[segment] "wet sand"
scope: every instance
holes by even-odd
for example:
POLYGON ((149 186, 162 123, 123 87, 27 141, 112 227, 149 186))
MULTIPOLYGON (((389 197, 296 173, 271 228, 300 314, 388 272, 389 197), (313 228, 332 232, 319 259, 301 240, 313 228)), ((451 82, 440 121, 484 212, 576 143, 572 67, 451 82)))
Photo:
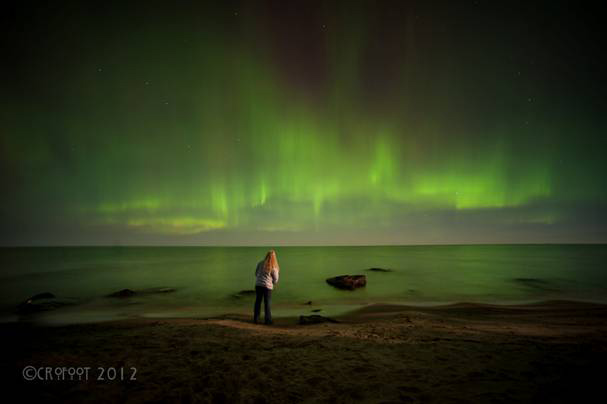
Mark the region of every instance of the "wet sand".
MULTIPOLYGON (((387 305, 372 305, 337 318, 341 322, 299 326, 296 318, 276 319, 274 326, 254 325, 250 319, 235 314, 205 319, 135 319, 92 324, 45 327, 24 323, 2 325, 3 384, 20 399, 71 402, 239 402, 247 403, 284 402, 483 402, 493 403, 532 402, 536 403, 601 401, 604 367, 607 362, 607 305, 555 301, 521 306, 465 304, 425 308, 387 305), (44 367, 91 367, 88 380, 24 380, 22 373, 25 366, 44 367), (123 377, 118 372, 115 380, 108 380, 108 373, 100 380, 98 367, 124 369, 123 377), (134 381, 131 368, 137 368, 134 381)), ((309 314, 309 308, 303 307, 302 314, 309 314)))

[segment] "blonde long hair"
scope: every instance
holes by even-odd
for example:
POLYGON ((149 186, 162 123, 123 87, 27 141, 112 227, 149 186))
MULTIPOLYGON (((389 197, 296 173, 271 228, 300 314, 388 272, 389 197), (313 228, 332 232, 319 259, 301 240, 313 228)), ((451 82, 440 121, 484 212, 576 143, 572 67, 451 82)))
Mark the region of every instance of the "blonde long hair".
POLYGON ((276 271, 279 271, 279 267, 276 255, 276 252, 273 250, 269 250, 271 251, 268 251, 265 257, 263 265, 264 270, 268 273, 271 272, 272 269, 276 269, 276 271))

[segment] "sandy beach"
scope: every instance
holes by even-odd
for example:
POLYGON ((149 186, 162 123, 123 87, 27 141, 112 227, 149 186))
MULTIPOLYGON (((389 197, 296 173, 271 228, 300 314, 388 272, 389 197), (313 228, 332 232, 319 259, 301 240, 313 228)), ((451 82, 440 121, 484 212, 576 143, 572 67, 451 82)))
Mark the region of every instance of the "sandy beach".
POLYGON ((425 308, 388 305, 371 305, 338 318, 339 323, 299 325, 297 318, 278 318, 273 326, 254 325, 249 318, 233 315, 202 319, 138 319, 81 325, 42 327, 27 323, 3 324, 3 381, 16 397, 54 402, 234 402, 253 403, 276 402, 539 402, 581 402, 596 401, 594 394, 602 390, 602 369, 607 360, 607 305, 554 301, 520 306, 464 304, 425 308), (87 380, 60 380, 41 373, 38 379, 26 381, 23 373, 26 366, 50 368, 91 368, 87 380))

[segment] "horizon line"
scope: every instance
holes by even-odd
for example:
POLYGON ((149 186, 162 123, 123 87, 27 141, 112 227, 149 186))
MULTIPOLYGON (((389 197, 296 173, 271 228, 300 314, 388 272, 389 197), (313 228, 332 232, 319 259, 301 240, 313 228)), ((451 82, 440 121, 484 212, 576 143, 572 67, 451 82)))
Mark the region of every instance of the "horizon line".
POLYGON ((115 247, 134 248, 147 248, 151 247, 158 248, 260 248, 309 247, 407 247, 430 246, 472 246, 525 245, 607 245, 607 242, 503 242, 496 243, 427 243, 405 244, 300 244, 284 245, 274 244, 265 244, 255 245, 251 244, 235 245, 208 245, 184 244, 180 245, 176 244, 87 244, 45 245, 41 244, 23 245, 0 245, 0 248, 111 248, 115 247))

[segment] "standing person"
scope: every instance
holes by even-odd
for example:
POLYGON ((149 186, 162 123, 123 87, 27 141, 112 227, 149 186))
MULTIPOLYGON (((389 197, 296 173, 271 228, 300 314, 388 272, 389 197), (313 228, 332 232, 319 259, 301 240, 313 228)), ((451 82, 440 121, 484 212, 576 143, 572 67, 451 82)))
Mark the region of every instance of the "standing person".
POLYGON ((264 259, 258 263, 255 271, 256 281, 255 283, 256 297, 254 308, 254 323, 258 323, 260 312, 260 308, 262 300, 264 301, 265 324, 272 324, 271 309, 270 310, 271 296, 273 285, 278 282, 279 274, 279 266, 277 261, 276 252, 273 250, 269 250, 264 259))

